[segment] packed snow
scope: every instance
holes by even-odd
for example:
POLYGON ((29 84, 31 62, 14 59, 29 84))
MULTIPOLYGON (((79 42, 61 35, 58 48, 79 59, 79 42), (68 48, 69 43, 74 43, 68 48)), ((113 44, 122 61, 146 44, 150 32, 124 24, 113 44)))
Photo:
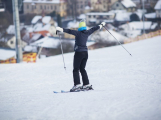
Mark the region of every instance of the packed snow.
POLYGON ((121 46, 117 46, 89 51, 89 59, 86 68, 90 81, 94 89, 93 91, 84 92, 66 93, 54 94, 53 91, 68 90, 73 86, 72 70, 73 68, 73 57, 74 53, 69 53, 64 55, 67 69, 65 72, 63 65, 62 55, 46 58, 39 60, 35 63, 25 64, 26 63, 18 64, 12 64, 0 65, 0 120, 161 120, 161 73, 160 75, 161 68, 161 36, 124 45, 124 46, 132 55, 132 58, 121 46))
POLYGON ((15 50, 11 50, 0 48, 0 60, 6 60, 13 57, 16 57, 16 53, 15 50))
POLYGON ((158 0, 158 1, 155 6, 154 9, 156 10, 160 10, 161 8, 161 0, 158 0))

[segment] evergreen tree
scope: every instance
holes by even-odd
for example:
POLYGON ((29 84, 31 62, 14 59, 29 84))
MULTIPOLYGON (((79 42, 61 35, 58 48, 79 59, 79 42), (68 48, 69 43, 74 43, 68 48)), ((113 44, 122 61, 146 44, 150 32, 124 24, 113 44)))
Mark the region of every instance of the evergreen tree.
POLYGON ((134 14, 130 15, 130 19, 131 23, 133 21, 140 21, 140 19, 136 13, 132 13, 134 14))

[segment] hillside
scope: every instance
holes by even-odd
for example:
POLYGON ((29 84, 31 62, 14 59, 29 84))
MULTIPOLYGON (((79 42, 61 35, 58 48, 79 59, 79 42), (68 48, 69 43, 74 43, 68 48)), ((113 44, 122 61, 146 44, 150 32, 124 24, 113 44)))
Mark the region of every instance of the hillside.
POLYGON ((72 93, 54 94, 53 91, 68 90, 73 86, 72 70, 73 64, 73 57, 74 53, 69 53, 64 55, 67 69, 67 71, 64 70, 62 56, 60 55, 39 60, 37 63, 25 64, 26 63, 18 64, 12 64, 0 65, 0 120, 160 120, 161 118, 161 46, 161 36, 149 39, 124 45, 124 47, 132 54, 132 58, 121 46, 116 46, 89 51, 89 57, 86 70, 87 70, 91 84, 93 85, 94 91, 72 93))

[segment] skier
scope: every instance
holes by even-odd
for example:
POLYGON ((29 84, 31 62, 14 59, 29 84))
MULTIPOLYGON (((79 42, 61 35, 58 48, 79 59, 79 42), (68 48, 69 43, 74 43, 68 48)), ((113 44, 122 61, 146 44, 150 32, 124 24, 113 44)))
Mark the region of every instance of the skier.
POLYGON ((88 50, 86 45, 88 37, 95 31, 99 29, 100 27, 100 29, 105 26, 105 22, 103 22, 99 25, 92 28, 88 30, 87 29, 86 24, 84 20, 81 20, 79 24, 79 26, 78 31, 74 30, 66 29, 60 27, 56 27, 56 31, 61 32, 63 32, 74 35, 75 37, 75 42, 74 49, 75 53, 73 63, 73 73, 74 85, 70 92, 73 92, 78 91, 82 89, 84 90, 88 90, 93 89, 89 82, 88 76, 86 71, 85 68, 88 57, 88 50), (83 85, 83 87, 80 83, 80 79, 79 72, 80 71, 82 77, 83 85))

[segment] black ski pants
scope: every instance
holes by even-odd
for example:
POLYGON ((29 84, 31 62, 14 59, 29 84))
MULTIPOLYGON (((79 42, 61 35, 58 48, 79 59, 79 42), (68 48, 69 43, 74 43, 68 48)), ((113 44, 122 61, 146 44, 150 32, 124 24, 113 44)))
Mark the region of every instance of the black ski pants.
POLYGON ((75 52, 73 64, 73 71, 74 85, 80 84, 80 80, 79 71, 80 71, 82 77, 83 85, 85 85, 89 84, 89 81, 87 73, 85 69, 86 64, 88 57, 88 52, 87 51, 84 51, 80 52, 75 52))

